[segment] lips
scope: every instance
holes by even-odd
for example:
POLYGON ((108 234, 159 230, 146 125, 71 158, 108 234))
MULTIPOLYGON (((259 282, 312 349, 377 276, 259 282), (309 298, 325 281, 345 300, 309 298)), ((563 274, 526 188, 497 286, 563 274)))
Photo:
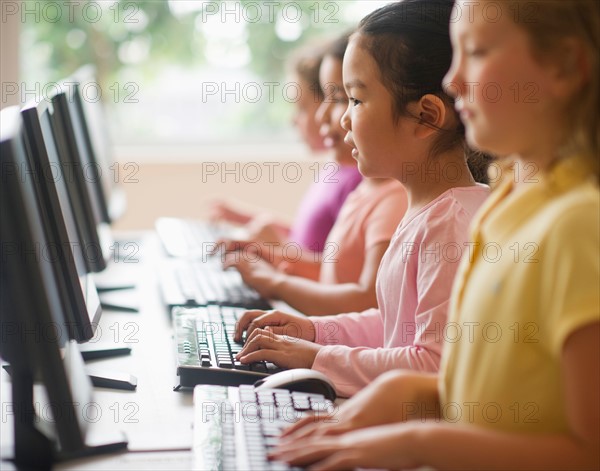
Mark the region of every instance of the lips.
POLYGON ((467 120, 473 117, 474 113, 470 110, 466 108, 460 107, 456 107, 456 110, 462 121, 467 120))
POLYGON ((359 152, 349 134, 347 134, 344 139, 344 143, 352 148, 352 156, 354 159, 358 159, 359 152))

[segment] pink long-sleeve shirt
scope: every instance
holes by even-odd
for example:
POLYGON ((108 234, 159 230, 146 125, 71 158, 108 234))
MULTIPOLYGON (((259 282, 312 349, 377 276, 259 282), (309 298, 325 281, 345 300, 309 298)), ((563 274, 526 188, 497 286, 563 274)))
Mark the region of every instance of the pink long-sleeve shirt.
POLYGON ((451 287, 461 256, 469 252, 468 229, 472 217, 489 194, 489 188, 483 185, 450 189, 412 215, 408 214, 398 227, 381 262, 377 278, 377 291, 378 309, 370 309, 361 313, 352 313, 311 319, 316 329, 316 342, 322 345, 312 367, 326 374, 334 383, 339 396, 351 396, 385 371, 400 368, 434 372, 438 370, 445 330, 451 287))

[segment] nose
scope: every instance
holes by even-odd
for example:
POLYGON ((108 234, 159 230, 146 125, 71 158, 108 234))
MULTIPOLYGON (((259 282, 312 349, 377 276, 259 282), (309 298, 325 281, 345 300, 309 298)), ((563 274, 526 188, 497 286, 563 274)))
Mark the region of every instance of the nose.
POLYGON ((350 111, 350 107, 348 106, 345 111, 341 118, 340 122, 341 126, 344 130, 348 132, 351 131, 351 122, 350 111))
POLYGON ((442 83, 443 90, 451 97, 456 100, 461 96, 461 90, 462 80, 460 63, 455 56, 448 71, 444 77, 442 83))
POLYGON ((330 112, 331 104, 326 100, 321 103, 315 115, 315 120, 319 127, 320 133, 322 135, 326 135, 330 128, 331 114, 330 112))

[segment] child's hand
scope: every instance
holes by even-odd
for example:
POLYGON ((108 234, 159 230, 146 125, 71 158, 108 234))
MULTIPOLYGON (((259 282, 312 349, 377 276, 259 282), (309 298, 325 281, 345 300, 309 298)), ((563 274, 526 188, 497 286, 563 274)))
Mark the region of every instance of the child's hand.
POLYGON ((226 202, 217 200, 211 203, 208 215, 209 220, 214 222, 223 221, 231 222, 233 223, 242 225, 247 223, 253 218, 249 215, 240 211, 236 210, 226 202))
POLYGON ((248 340, 253 332, 258 328, 262 329, 268 326, 270 331, 274 333, 303 339, 314 343, 316 335, 313 323, 306 317, 284 313, 276 310, 268 311, 252 310, 245 313, 237 323, 234 340, 241 343, 243 334, 246 330, 248 340))
POLYGON ((278 335, 268 329, 255 329, 246 341, 243 349, 235 358, 243 363, 252 363, 260 361, 264 361, 271 362, 281 367, 288 368, 311 368, 319 351, 321 346, 311 342, 293 337, 278 335))
MULTIPOLYGON (((236 255, 238 259, 243 258, 249 259, 252 261, 259 259, 265 260, 274 266, 278 266, 284 259, 281 246, 274 243, 264 243, 251 239, 219 239, 214 249, 211 254, 213 255, 220 251, 225 254, 232 252, 242 252, 236 255)), ((228 260, 236 260, 233 254, 228 260)))
POLYGON ((428 424, 397 424, 374 427, 352 432, 337 436, 325 437, 310 437, 293 442, 289 441, 279 446, 270 454, 270 458, 287 462, 294 466, 305 466, 312 465, 310 469, 316 471, 363 468, 374 469, 413 469, 421 464, 412 455, 415 448, 411 445, 415 429, 428 424))
POLYGON ((263 218, 254 218, 247 224, 248 238, 252 240, 263 244, 266 243, 270 244, 281 251, 282 246, 286 243, 276 224, 270 220, 266 220, 263 218))
POLYGON ((288 428, 282 435, 282 443, 294 442, 300 438, 333 436, 364 428, 404 421, 420 417, 423 409, 432 413, 436 410, 437 386, 437 379, 436 375, 399 371, 393 371, 380 376, 375 381, 346 402, 337 410, 327 415, 307 416, 288 428))
POLYGON ((244 282, 253 288, 263 297, 269 299, 274 299, 278 297, 278 287, 284 280, 287 275, 277 271, 272 265, 265 261, 258 258, 250 260, 247 254, 244 256, 238 253, 225 254, 225 259, 223 263, 223 268, 225 269, 234 267, 238 270, 244 282))

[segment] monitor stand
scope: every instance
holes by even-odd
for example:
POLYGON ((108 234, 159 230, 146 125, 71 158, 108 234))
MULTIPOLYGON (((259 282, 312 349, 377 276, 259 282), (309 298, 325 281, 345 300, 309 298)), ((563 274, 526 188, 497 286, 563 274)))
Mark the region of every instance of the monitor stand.
POLYGON ((122 438, 115 441, 92 446, 87 445, 83 442, 80 448, 65 453, 55 447, 56 440, 52 440, 34 426, 38 421, 35 412, 33 390, 34 378, 27 367, 17 366, 11 375, 13 408, 16 412, 14 416, 14 456, 13 461, 18 469, 50 470, 55 462, 80 457, 125 451, 128 445, 126 440, 122 438))
POLYGON ((79 344, 78 347, 85 362, 86 361, 95 360, 127 355, 131 354, 132 349, 126 344, 119 344, 111 343, 103 344, 102 342, 94 343, 87 343, 79 344))
POLYGON ((135 376, 124 373, 105 370, 91 371, 88 370, 88 375, 92 382, 93 386, 98 387, 113 389, 135 391, 137 387, 137 379, 135 376))
POLYGON ((124 312, 130 312, 134 313, 139 312, 140 308, 139 296, 137 290, 118 290, 120 291, 100 292, 98 293, 102 309, 114 310, 124 312))
MULTIPOLYGON (((97 370, 94 368, 89 368, 87 372, 94 386, 113 389, 126 390, 135 390, 137 386, 137 379, 135 376, 111 370, 97 370)), ((104 345, 101 343, 95 344, 87 343, 77 345, 84 361, 89 361, 127 355, 131 354, 131 348, 125 344, 120 344, 108 343, 104 345)))

